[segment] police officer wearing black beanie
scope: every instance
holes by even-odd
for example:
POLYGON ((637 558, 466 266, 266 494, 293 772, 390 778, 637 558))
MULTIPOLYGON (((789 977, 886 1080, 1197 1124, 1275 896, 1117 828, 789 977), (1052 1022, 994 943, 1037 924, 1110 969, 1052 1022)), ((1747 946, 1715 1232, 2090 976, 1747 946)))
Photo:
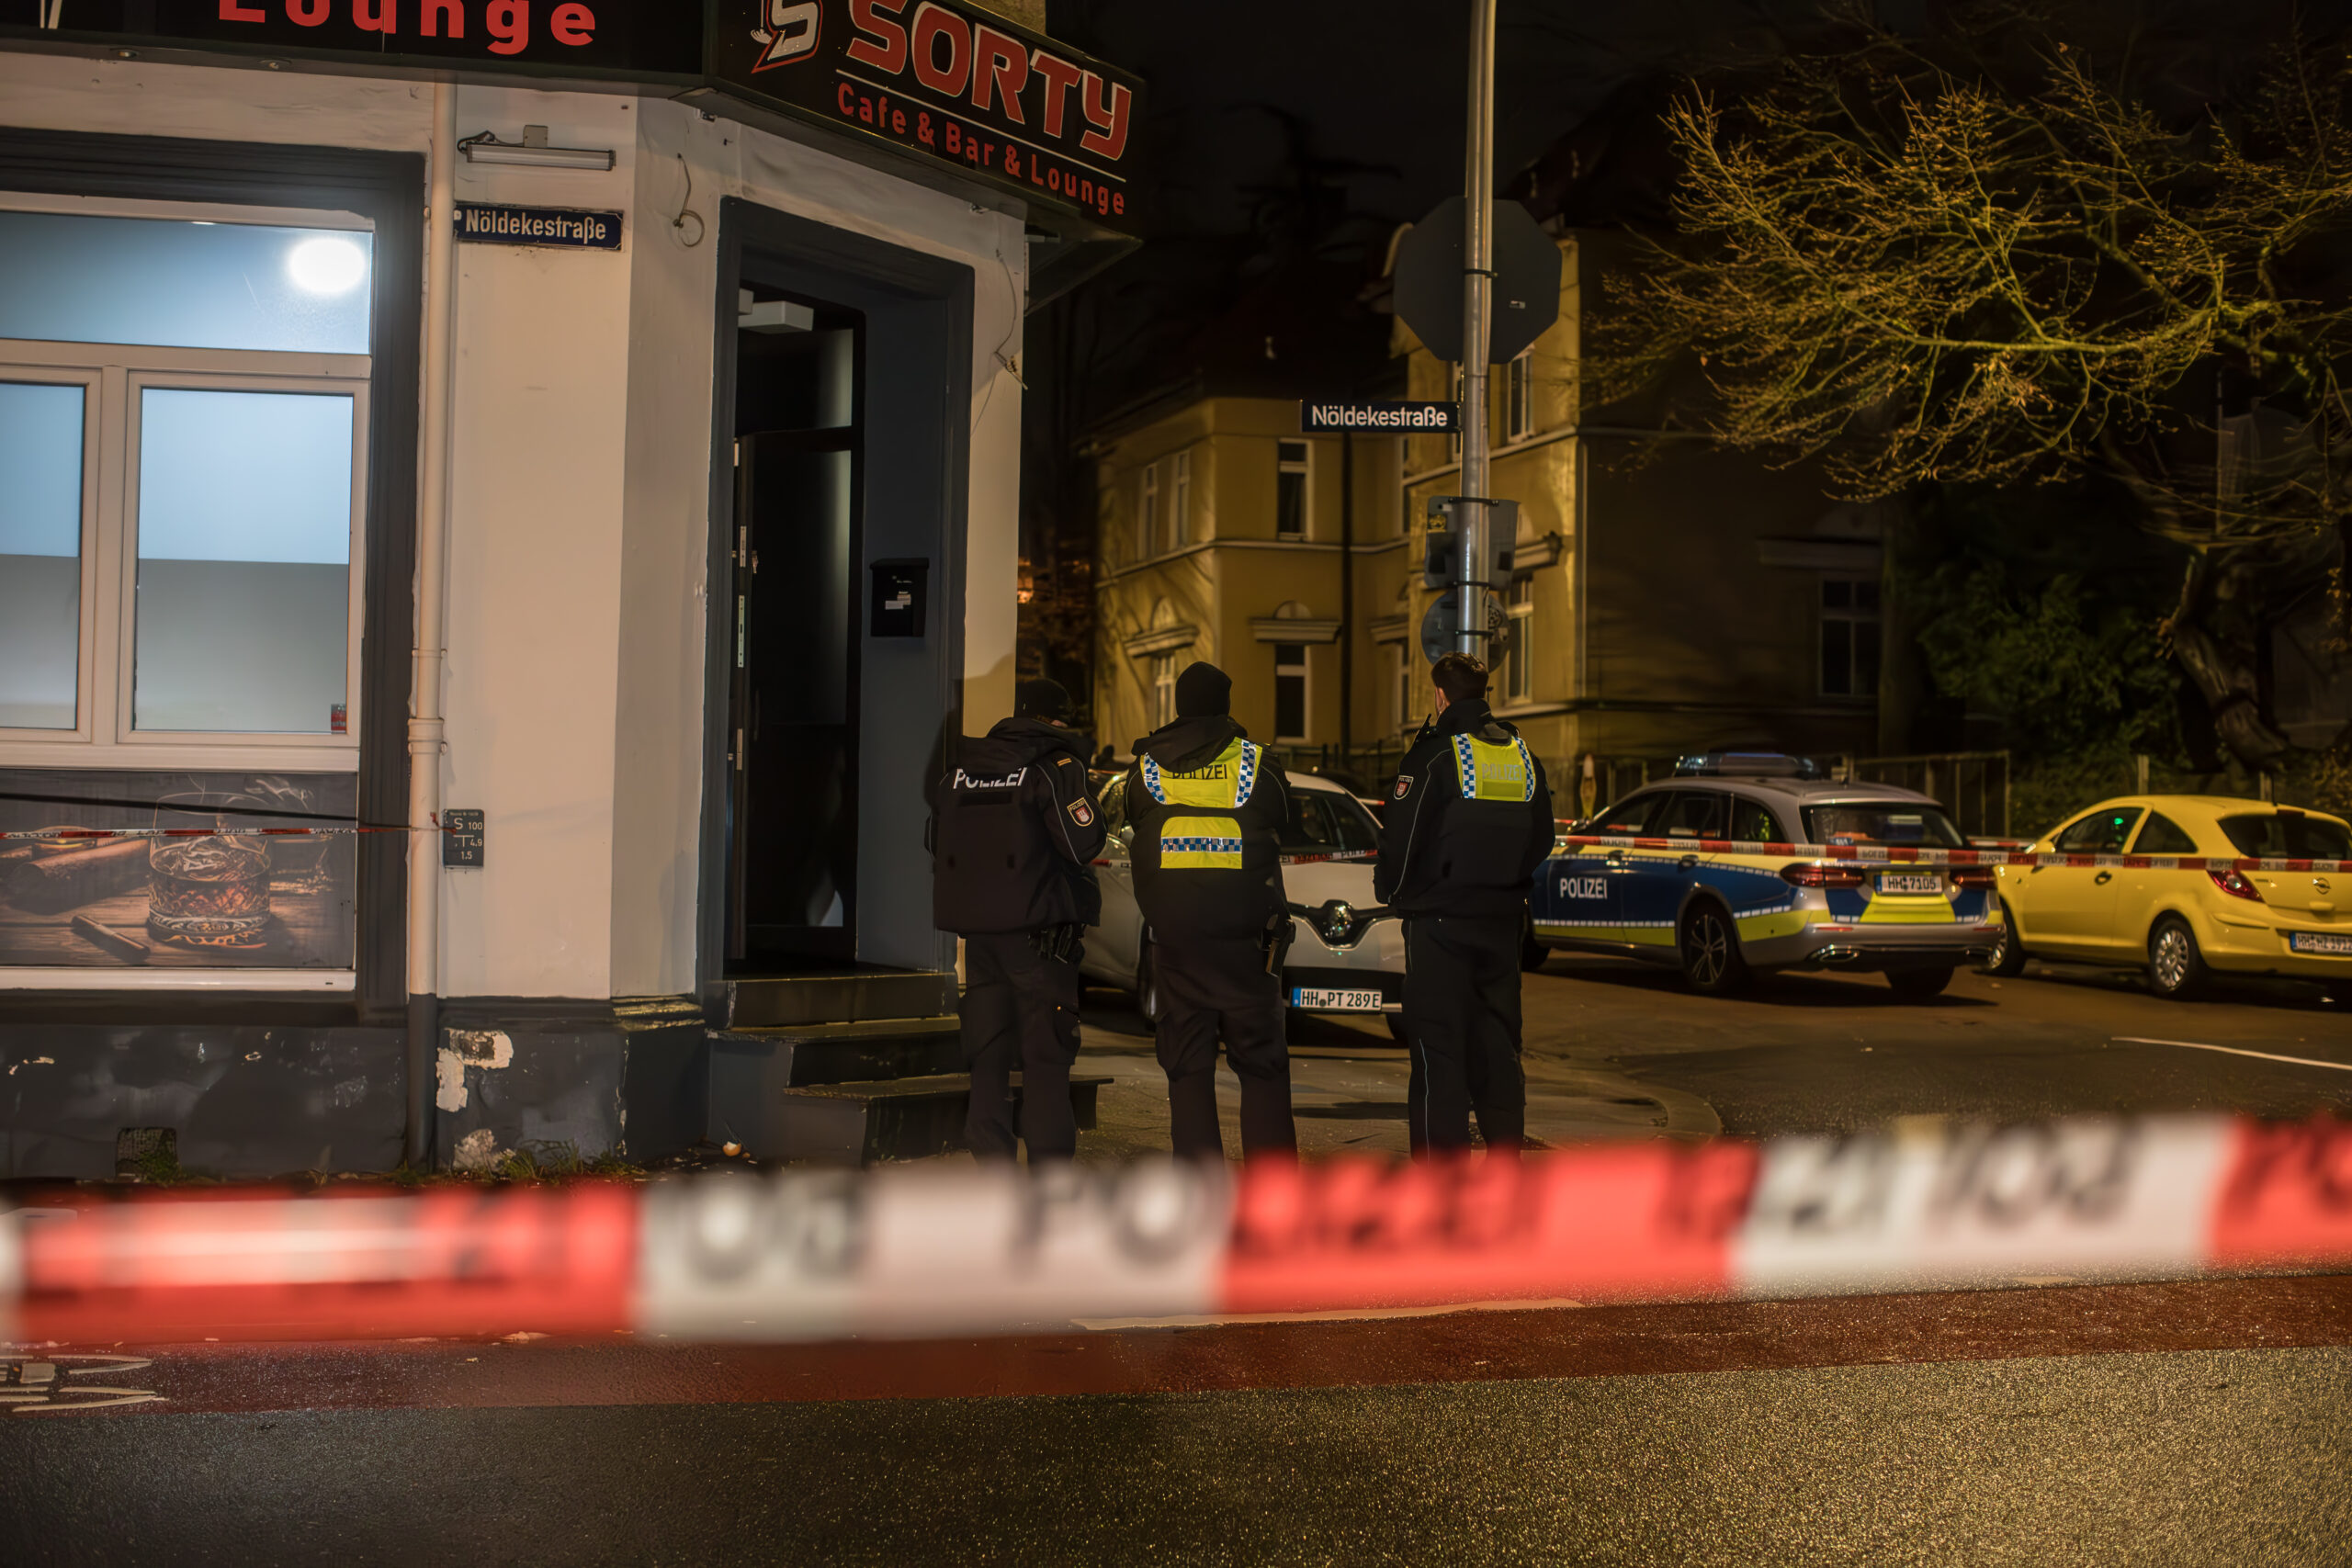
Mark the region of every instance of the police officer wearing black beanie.
POLYGON ((1032 1162, 1073 1157, 1077 1140, 1068 1077, 1079 1050, 1080 935, 1100 919, 1100 896, 1091 864, 1105 842, 1101 807, 1087 780, 1082 737, 1069 728, 1072 711, 1067 691, 1051 680, 1035 680, 1017 688, 1014 716, 999 722, 984 739, 960 740, 955 765, 926 792, 933 814, 927 840, 934 857, 934 924, 965 938, 966 990, 961 1007, 962 1045, 973 1082, 967 1128, 970 1147, 984 1161, 1017 1158, 1009 1077, 1017 1066, 1023 1079, 1017 1134, 1032 1162))
POLYGON ((1290 812, 1282 770, 1229 716, 1231 679, 1212 665, 1196 661, 1176 680, 1176 720, 1137 741, 1125 792, 1136 896, 1148 928, 1159 999, 1157 1055, 1169 1078, 1173 1149, 1179 1156, 1223 1157, 1214 1078, 1219 1038, 1241 1086, 1240 1128, 1243 1155, 1295 1154, 1288 1064, 1277 968, 1291 928, 1279 862, 1278 835, 1290 812))

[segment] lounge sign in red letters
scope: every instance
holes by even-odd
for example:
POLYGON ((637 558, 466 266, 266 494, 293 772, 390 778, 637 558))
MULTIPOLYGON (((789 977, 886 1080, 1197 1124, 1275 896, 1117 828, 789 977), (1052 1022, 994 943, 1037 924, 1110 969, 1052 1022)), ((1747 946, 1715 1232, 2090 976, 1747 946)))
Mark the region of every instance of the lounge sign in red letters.
POLYGON ((733 0, 742 23, 718 27, 712 41, 711 71, 731 86, 820 113, 833 122, 1055 205, 1081 210, 1110 228, 1130 228, 1136 218, 1131 167, 1140 106, 1138 80, 978 7, 930 0, 733 0))
POLYGON ((576 69, 685 75, 701 70, 702 8, 689 0, 162 0, 133 20, 130 7, 65 6, 51 37, 96 32, 123 41, 171 45, 222 45, 292 54, 466 59, 487 64, 568 65, 576 69))

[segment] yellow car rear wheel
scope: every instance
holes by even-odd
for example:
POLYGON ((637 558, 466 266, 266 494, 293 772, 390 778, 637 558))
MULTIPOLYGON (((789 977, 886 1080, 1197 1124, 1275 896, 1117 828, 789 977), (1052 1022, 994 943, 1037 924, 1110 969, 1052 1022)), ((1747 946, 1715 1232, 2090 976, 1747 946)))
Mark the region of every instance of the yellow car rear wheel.
POLYGON ((2188 999, 2204 990, 2211 976, 2193 932, 2186 920, 2175 914, 2159 920, 2149 938, 2147 975, 2153 989, 2160 996, 2171 999, 2188 999))

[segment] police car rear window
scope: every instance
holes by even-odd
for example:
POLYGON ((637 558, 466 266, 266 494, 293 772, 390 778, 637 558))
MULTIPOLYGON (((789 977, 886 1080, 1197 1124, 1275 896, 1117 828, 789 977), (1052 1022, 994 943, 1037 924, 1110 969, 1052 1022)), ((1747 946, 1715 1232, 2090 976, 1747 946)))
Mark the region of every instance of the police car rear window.
POLYGON ((2295 813, 2243 814, 2220 819, 2221 828, 2240 854, 2252 858, 2335 860, 2352 859, 2352 835, 2343 824, 2295 813))
POLYGON ((1964 840, 1940 809, 1922 803, 1848 803, 1804 807, 1803 813, 1810 842, 1825 844, 1878 844, 1958 848, 1964 847, 1964 840))

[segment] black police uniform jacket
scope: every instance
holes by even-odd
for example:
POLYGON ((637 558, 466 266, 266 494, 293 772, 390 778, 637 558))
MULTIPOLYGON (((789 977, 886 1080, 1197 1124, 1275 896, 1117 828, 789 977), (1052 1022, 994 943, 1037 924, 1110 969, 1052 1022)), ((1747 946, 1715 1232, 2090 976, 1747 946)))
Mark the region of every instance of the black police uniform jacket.
POLYGON ((1100 894, 1091 864, 1105 842, 1101 807, 1089 784, 1080 737, 1065 728, 1015 716, 998 722, 985 738, 959 740, 954 764, 925 793, 933 813, 928 840, 933 852, 934 924, 941 930, 965 935, 1032 931, 1060 924, 1093 925, 1100 919, 1100 894))
POLYGON ((1136 897, 1146 919, 1157 938, 1259 936, 1269 930, 1286 908, 1279 856, 1279 835, 1289 818, 1289 802, 1280 766, 1227 716, 1180 718, 1135 743, 1136 761, 1124 782, 1125 815, 1133 830, 1130 852, 1136 897))
POLYGON ((1515 914, 1525 905, 1533 875, 1555 842, 1551 800, 1543 768, 1513 727, 1494 717, 1483 698, 1453 702, 1424 728, 1405 757, 1386 806, 1374 891, 1382 903, 1408 915, 1493 916, 1515 914))

